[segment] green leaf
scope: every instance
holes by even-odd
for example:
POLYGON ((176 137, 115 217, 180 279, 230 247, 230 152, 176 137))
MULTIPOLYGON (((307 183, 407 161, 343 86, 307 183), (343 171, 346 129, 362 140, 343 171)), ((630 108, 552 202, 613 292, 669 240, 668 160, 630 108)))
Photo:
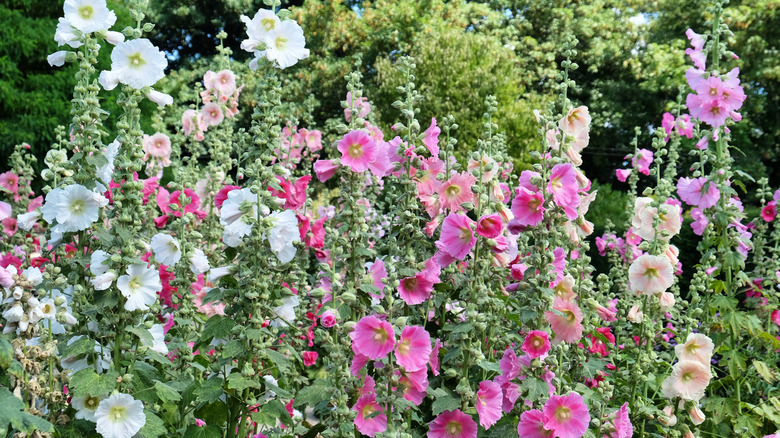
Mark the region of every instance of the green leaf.
POLYGON ((4 337, 0 337, 0 370, 4 370, 9 369, 13 362, 13 347, 4 337))
POLYGON ((329 385, 323 380, 315 380, 313 384, 305 387, 298 391, 294 400, 294 406, 299 407, 314 406, 323 401, 331 399, 332 392, 329 385))
POLYGON ((606 366, 607 362, 603 360, 592 357, 584 364, 583 371, 583 375, 589 378, 595 378, 598 371, 603 371, 606 366))
POLYGON ((478 365, 483 369, 489 371, 493 371, 499 373, 501 373, 500 365, 497 363, 491 362, 486 360, 482 360, 478 365))
POLYGON ((154 344, 154 339, 151 333, 144 327, 134 327, 127 329, 127 331, 136 335, 140 340, 142 344, 150 346, 154 344))
POLYGON ((217 402, 206 404, 194 412, 195 418, 200 418, 208 424, 222 424, 228 420, 229 412, 226 404, 221 401, 217 401, 217 402))
POLYGON ((461 404, 460 398, 455 396, 447 390, 442 388, 438 388, 432 391, 435 398, 432 407, 432 415, 436 416, 445 411, 452 411, 460 408, 461 404))
POLYGON ((201 427, 194 425, 189 425, 183 435, 183 438, 209 438, 218 437, 222 435, 222 431, 219 427, 212 425, 208 425, 201 427))
POLYGON ((525 399, 526 398, 532 401, 537 401, 544 397, 546 398, 549 392, 549 388, 548 383, 541 379, 528 376, 522 381, 521 388, 526 395, 525 399))
POLYGON ((260 388, 260 384, 254 379, 244 377, 241 373, 235 372, 228 375, 228 389, 235 389, 238 391, 242 391, 247 388, 260 388))
POLYGON ((289 413, 284 406, 278 399, 274 399, 269 401, 261 408, 261 412, 262 412, 274 418, 276 418, 284 425, 288 427, 292 426, 292 419, 289 413))
POLYGON ((0 387, 0 431, 7 429, 9 424, 14 428, 26 433, 31 433, 37 430, 43 432, 51 433, 54 429, 52 425, 42 418, 24 412, 24 403, 13 395, 7 388, 0 387))
POLYGON ((285 373, 290 370, 291 364, 290 360, 281 353, 275 350, 269 348, 264 350, 263 352, 267 358, 277 366, 282 373, 285 373))
POLYGON ((766 363, 762 361, 754 360, 753 363, 754 367, 758 373, 765 380, 769 383, 772 383, 778 380, 777 375, 777 371, 770 369, 766 363))
POLYGON ((162 419, 161 419, 151 411, 145 409, 144 413, 146 417, 146 421, 143 427, 139 432, 143 437, 148 438, 157 438, 166 435, 167 431, 164 423, 162 419))
POLYGON ((88 395, 97 396, 107 394, 115 389, 116 385, 116 380, 119 375, 114 371, 110 371, 102 375, 98 375, 92 368, 86 368, 75 373, 71 378, 68 388, 72 391, 72 395, 76 397, 84 397, 88 395))
POLYGON ((207 320, 202 333, 200 341, 203 343, 209 342, 212 338, 226 338, 230 333, 235 324, 234 320, 218 315, 214 315, 207 320))
POLYGON ((232 359, 238 357, 241 353, 246 351, 246 347, 242 341, 235 339, 230 341, 222 347, 221 357, 225 359, 232 359))
POLYGON ((224 392, 222 387, 224 382, 224 378, 213 376, 202 383, 200 387, 194 393, 203 401, 209 403, 214 403, 224 392))
POLYGON ((163 382, 157 381, 154 386, 158 396, 162 401, 163 403, 179 401, 182 398, 179 392, 163 382))
POLYGON ((60 344, 59 350, 61 357, 66 358, 71 358, 69 357, 77 358, 85 354, 89 354, 95 351, 95 341, 87 337, 82 337, 69 345, 65 345, 65 343, 60 344))

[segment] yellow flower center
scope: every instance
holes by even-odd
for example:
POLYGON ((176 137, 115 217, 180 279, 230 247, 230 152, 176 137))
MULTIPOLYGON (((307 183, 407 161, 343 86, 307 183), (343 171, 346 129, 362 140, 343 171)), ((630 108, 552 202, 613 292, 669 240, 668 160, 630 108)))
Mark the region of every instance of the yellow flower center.
POLYGON ((568 421, 571 417, 572 416, 571 409, 565 406, 559 406, 556 410, 554 415, 558 421, 568 421))
POLYGON ((275 20, 271 18, 266 18, 261 20, 261 26, 263 26, 264 27, 266 31, 270 31, 274 29, 275 27, 275 20))
POLYGON ((129 288, 133 291, 141 287, 140 282, 140 281, 138 277, 132 277, 129 283, 129 288))
POLYGON ((453 436, 457 436, 461 434, 462 428, 461 424, 459 422, 455 421, 450 421, 445 428, 448 435, 453 436))
POLYGON ((139 67, 145 64, 146 62, 143 58, 140 52, 138 52, 129 56, 128 57, 128 58, 131 64, 136 67, 139 67))
POLYGON ((648 267, 645 271, 644 276, 647 277, 655 278, 659 277, 659 274, 657 269, 656 268, 648 267))
POLYGON ((407 355, 410 351, 410 346, 411 340, 409 339, 404 339, 404 341, 400 343, 398 347, 398 351, 400 355, 407 355))
POLYGON ((78 199, 74 201, 70 204, 70 209, 73 214, 78 214, 82 213, 85 209, 86 205, 84 201, 85 200, 78 199))
POLYGON ((388 340, 388 335, 386 331, 384 329, 380 328, 376 328, 375 330, 374 328, 374 334, 373 338, 375 342, 382 343, 383 343, 388 340))
POLYGON ((81 7, 78 10, 79 15, 84 19, 87 20, 91 18, 94 12, 94 10, 92 6, 86 5, 81 7))
POLYGON ((285 48, 288 41, 288 39, 281 36, 278 36, 275 40, 275 45, 277 49, 282 50, 285 48))
POLYGON ((362 156, 362 146, 358 143, 353 143, 355 144, 351 144, 348 150, 348 154, 353 158, 358 158, 362 156))
POLYGON ((448 197, 453 198, 457 196, 460 192, 461 190, 458 186, 454 185, 450 185, 446 190, 446 193, 448 197))
POLYGON ((127 417, 127 407, 118 405, 110 407, 108 418, 116 421, 117 422, 127 417))
POLYGON ((98 407, 100 400, 96 397, 87 396, 84 401, 84 406, 90 410, 94 410, 98 407))
POLYGON ((364 406, 363 407, 361 411, 363 418, 366 418, 376 411, 376 410, 372 404, 368 404, 364 406))

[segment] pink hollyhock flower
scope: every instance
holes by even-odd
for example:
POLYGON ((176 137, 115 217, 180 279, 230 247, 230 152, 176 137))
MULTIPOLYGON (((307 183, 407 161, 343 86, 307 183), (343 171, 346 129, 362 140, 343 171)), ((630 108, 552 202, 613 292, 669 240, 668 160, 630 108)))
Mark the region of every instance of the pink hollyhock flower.
POLYGON ((403 330, 398 343, 396 344, 395 355, 397 363, 406 371, 414 372, 426 368, 432 350, 430 336, 424 328, 419 326, 406 326, 403 330))
POLYGON ((637 258, 630 266, 629 270, 630 290, 638 294, 655 295, 664 292, 674 283, 674 270, 668 258, 662 255, 656 256, 646 254, 637 258))
POLYGON ((11 171, 8 171, 0 174, 0 186, 6 189, 13 194, 18 194, 19 188, 19 177, 11 171))
POLYGON ((386 270, 384 261, 377 259, 371 266, 369 270, 372 280, 373 285, 379 289, 382 296, 377 298, 383 298, 383 291, 385 286, 383 280, 387 278, 388 274, 386 270))
POLYGON ((582 106, 570 109, 566 116, 565 116, 559 121, 558 125, 561 130, 568 135, 574 135, 582 131, 587 129, 591 121, 591 117, 586 106, 582 106))
POLYGON ((334 175, 338 169, 338 165, 336 164, 334 160, 318 160, 314 163, 313 168, 317 177, 320 181, 324 183, 334 175))
POLYGON ((681 345, 679 344, 675 346, 675 351, 676 355, 680 361, 698 361, 708 367, 714 350, 714 343, 710 338, 703 334, 698 333, 696 334, 692 333, 688 335, 685 343, 681 345))
MULTIPOLYGON (((599 338, 594 335, 590 335, 587 337, 591 340, 591 344, 588 351, 592 354, 598 354, 604 357, 608 355, 607 349, 607 345, 599 338)), ((611 331, 610 327, 600 327, 595 330, 602 335, 614 346, 615 344, 615 338, 611 331)))
POLYGON ((214 87, 221 95, 225 96, 229 96, 233 94, 236 90, 236 80, 235 75, 232 71, 228 70, 222 70, 215 74, 213 83, 214 87))
POLYGON ((543 411, 546 418, 544 426, 548 429, 554 430, 554 436, 558 438, 579 438, 583 436, 588 428, 590 420, 588 409, 581 395, 573 392, 565 396, 561 396, 555 395, 551 396, 545 404, 543 411))
POLYGON ((441 133, 441 129, 437 126, 435 117, 432 120, 430 127, 424 132, 425 136, 423 143, 429 151, 433 157, 437 157, 439 153, 439 149, 438 145, 439 141, 438 137, 441 133))
POLYGON ((171 164, 170 157, 172 151, 170 138, 166 135, 162 133, 157 133, 151 136, 144 135, 142 142, 142 148, 145 153, 144 160, 148 160, 150 156, 156 158, 164 168, 171 164))
POLYGON ((616 173, 617 179, 621 182, 625 182, 630 175, 631 171, 631 169, 616 169, 616 173))
POLYGON ((715 128, 723 126, 730 115, 728 107, 724 104, 723 100, 717 99, 711 99, 707 96, 703 96, 692 94, 688 94, 686 100, 686 104, 692 116, 715 128))
POLYGON ((370 113, 371 107, 366 97, 362 97, 353 99, 351 92, 348 91, 346 98, 347 107, 344 109, 345 119, 348 123, 351 121, 351 110, 354 108, 357 112, 357 116, 360 118, 364 118, 370 113))
POLYGON ((492 239, 500 235, 503 229, 503 222, 500 215, 497 213, 482 216, 477 223, 477 234, 486 238, 492 239))
POLYGON ((352 410, 356 411, 357 415, 354 421, 355 426, 359 432, 373 438, 375 434, 383 432, 387 429, 387 417, 382 407, 376 401, 376 394, 372 393, 364 395, 358 399, 352 410), (378 415, 370 416, 376 412, 381 412, 378 415))
POLYGON ((280 176, 276 176, 282 189, 281 191, 275 189, 271 187, 268 188, 272 195, 281 199, 285 199, 284 209, 296 210, 305 204, 306 200, 306 191, 308 184, 311 179, 311 175, 307 175, 300 178, 293 183, 280 176))
POLYGON ((337 322, 336 316, 332 310, 327 310, 320 316, 321 323, 323 327, 328 328, 335 326, 337 322))
POLYGON ((15 235, 18 230, 17 221, 15 218, 8 217, 0 221, 0 224, 2 224, 4 233, 10 236, 15 235))
POLYGON ((301 353, 302 359, 305 366, 311 366, 315 364, 318 358, 318 353, 314 351, 305 351, 301 353))
POLYGON ((675 128, 679 135, 687 137, 689 139, 691 139, 693 135, 693 124, 691 121, 691 116, 687 114, 683 114, 676 119, 675 128))
POLYGON ((541 178, 540 174, 533 171, 525 170, 521 172, 521 175, 518 184, 519 187, 523 187, 532 192, 536 192, 540 191, 541 187, 538 187, 531 182, 531 180, 537 178, 541 178))
POLYGON ((633 427, 630 421, 629 414, 628 403, 626 402, 614 413, 615 417, 611 424, 615 431, 609 431, 609 438, 631 438, 633 435, 633 427))
POLYGON ((554 260, 552 264, 555 270, 556 276, 555 280, 552 281, 550 285, 551 288, 555 288, 561 281, 564 277, 565 273, 566 261, 566 253, 564 249, 560 247, 557 247, 553 250, 554 260))
POLYGON ((352 171, 360 173, 366 171, 371 163, 376 159, 377 151, 377 145, 365 131, 357 130, 353 130, 344 136, 338 143, 338 150, 342 153, 341 164, 349 167, 352 171))
POLYGON ((704 230, 709 223, 707 216, 698 208, 691 209, 691 218, 695 220, 690 224, 695 234, 701 236, 704 230))
POLYGON ((545 318, 550 324, 552 329, 556 336, 554 342, 558 343, 562 341, 569 343, 573 343, 579 341, 582 336, 583 327, 581 323, 583 319, 583 315, 578 305, 572 301, 565 301, 555 296, 553 308, 563 314, 562 317, 551 311, 545 312, 545 318))
MULTIPOLYGON (((434 376, 439 376, 440 372, 439 351, 442 346, 441 340, 437 338, 432 349, 431 353, 429 357, 429 364, 431 371, 434 376)), ((777 324, 780 325, 780 323, 777 324)))
POLYGON ((537 226, 543 219, 544 205, 544 196, 541 192, 535 191, 531 191, 524 187, 518 187, 516 197, 512 200, 511 209, 514 219, 510 222, 516 226, 537 226))
POLYGON ((355 352, 363 355, 373 360, 384 358, 391 351, 395 345, 395 336, 392 325, 386 321, 382 321, 374 316, 365 316, 356 324, 353 330, 350 334, 355 352))
MULTIPOLYGON (((614 304, 607 308, 599 304, 596 305, 596 310, 600 318, 606 322, 612 322, 617 320, 617 309, 614 304)), ((616 303, 617 299, 610 301, 616 303)))
MULTIPOLYGON (((353 376, 358 377, 360 376, 360 373, 363 368, 369 362, 369 358, 359 353, 355 352, 355 354, 352 360, 350 367, 350 371, 353 376)), ((353 346, 353 352, 355 349, 353 344, 353 346)))
POLYGON ((441 208, 446 208, 453 212, 464 210, 461 204, 468 202, 474 202, 474 195, 471 189, 477 179, 468 173, 464 172, 454 174, 450 179, 442 183, 437 191, 441 208))
POLYGON ((697 206, 704 209, 714 206, 720 198, 720 192, 713 182, 708 181, 704 176, 697 178, 680 178, 677 184, 677 191, 681 199, 689 205, 697 206))
POLYGON ((476 237, 473 230, 474 222, 466 216, 456 213, 450 213, 444 220, 442 226, 440 239, 436 243, 437 247, 452 257, 459 260, 464 260, 476 243, 476 237))
POLYGON ((678 361, 673 367, 671 375, 662 382, 662 392, 666 398, 670 398, 679 397, 685 400, 699 401, 705 394, 705 390, 712 376, 709 365, 703 364, 697 360, 678 361))
POLYGON ((665 140, 668 141, 669 135, 674 128, 675 120, 674 116, 671 113, 667 112, 663 114, 662 121, 662 126, 667 136, 665 140))
POLYGON ((501 360, 498 362, 502 373, 500 377, 500 381, 510 381, 518 377, 522 371, 522 365, 519 359, 515 353, 511 348, 507 348, 504 353, 501 360))
POLYGON ((503 397, 500 385, 492 381, 485 380, 480 383, 475 405, 479 418, 481 426, 487 430, 502 417, 502 403, 503 397))
POLYGON ((527 335, 520 349, 532 358, 538 358, 547 355, 547 354, 551 347, 548 337, 549 337, 548 332, 537 330, 532 330, 527 335))
POLYGON ((3 220, 7 218, 10 218, 12 214, 12 206, 9 204, 5 202, 0 201, 0 220, 3 220))
POLYGON ((431 422, 429 426, 428 438, 476 438, 478 427, 476 423, 471 416, 465 414, 459 410, 453 411, 444 411, 431 422))
POLYGON ((546 428, 545 425, 547 419, 545 415, 541 410, 533 409, 522 413, 517 427, 517 431, 520 437, 527 438, 553 438, 554 431, 546 428))
POLYGON ((778 204, 774 201, 770 201, 767 205, 763 207, 761 211, 761 218, 767 222, 770 222, 774 220, 777 215, 777 210, 776 205, 778 204))
POLYGON ((185 214, 189 213, 194 214, 197 218, 203 220, 206 216, 206 212, 199 210, 200 204, 200 199, 192 189, 185 188, 183 193, 179 190, 169 193, 165 188, 160 187, 156 196, 156 201, 159 208, 166 215, 155 219, 155 224, 161 229, 167 221, 168 215, 172 215, 176 217, 181 217, 185 214), (178 208, 174 211, 170 206, 175 204, 178 208), (186 201, 185 205, 182 204, 186 201))
POLYGON ((402 279, 399 284, 398 289, 399 295, 407 305, 415 305, 425 302, 430 297, 434 283, 422 273, 418 273, 413 277, 407 277, 402 279))
POLYGON ((209 126, 215 126, 220 124, 224 119, 224 114, 220 106, 216 103, 206 103, 201 110, 201 115, 205 123, 209 126))
POLYGON ((581 200, 578 194, 578 184, 576 174, 572 163, 563 163, 553 167, 547 189, 553 195, 553 199, 556 205, 563 208, 567 217, 571 220, 577 219, 578 215, 577 208, 580 204, 581 200))
POLYGON ((654 157, 653 152, 643 148, 638 150, 634 155, 632 159, 632 165, 634 169, 641 173, 645 175, 649 175, 649 170, 650 166, 653 162, 654 157))

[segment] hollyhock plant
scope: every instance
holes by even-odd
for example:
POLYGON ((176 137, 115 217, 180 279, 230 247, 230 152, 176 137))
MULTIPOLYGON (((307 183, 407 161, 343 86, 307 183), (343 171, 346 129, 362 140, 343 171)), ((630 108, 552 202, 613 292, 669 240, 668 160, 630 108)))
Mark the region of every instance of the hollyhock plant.
POLYGON ((698 333, 692 333, 688 335, 685 344, 679 344, 675 346, 675 355, 682 361, 698 361, 707 366, 709 365, 714 349, 714 344, 712 340, 704 334, 698 333))
POLYGON ((127 394, 114 394, 100 402, 95 412, 94 416, 96 424, 96 430, 105 438, 130 438, 140 431, 146 422, 146 416, 143 410, 143 404, 140 400, 136 400, 131 396, 127 394))
POLYGON ((531 191, 524 187, 518 187, 517 191, 517 195, 513 200, 511 206, 511 210, 514 217, 510 223, 522 227, 530 226, 532 227, 537 225, 543 220, 545 208, 543 207, 544 201, 544 196, 541 192, 535 191, 531 191))
POLYGON ((428 332, 421 326, 407 326, 403 330, 395 349, 395 355, 397 363, 406 371, 411 372, 418 371, 426 368, 432 350, 430 336, 428 332))
POLYGON ((434 283, 428 276, 421 272, 412 277, 408 277, 401 279, 398 288, 399 295, 404 302, 408 305, 413 305, 420 304, 428 300, 433 290, 434 283))
POLYGON ((665 397, 670 398, 679 397, 685 400, 699 401, 705 394, 705 390, 709 383, 712 376, 710 369, 709 364, 703 364, 697 360, 682 360, 673 365, 671 375, 664 380, 662 386, 662 391, 665 397))
MULTIPOLYGON (((767 205, 763 207, 760 214, 762 219, 766 222, 772 222, 777 215, 777 203, 774 201, 770 201, 767 205)), ((701 233, 696 233, 699 234, 701 233)))
POLYGON ((423 143, 429 151, 433 157, 437 157, 439 153, 439 149, 438 145, 439 141, 439 136, 442 130, 437 126, 435 118, 432 118, 431 124, 428 129, 424 132, 425 136, 423 143))
POLYGON ((566 116, 559 121, 558 125, 560 129, 568 135, 574 135, 587 129, 591 121, 591 117, 586 106, 582 106, 570 109, 566 116))
MULTIPOLYGON (((289 20, 284 20, 267 33, 264 40, 266 44, 265 57, 275 65, 281 69, 293 66, 299 61, 308 57, 310 52, 305 46, 305 40, 303 29, 295 21, 289 20)), ((256 57, 260 53, 255 50, 256 57)))
POLYGON ((386 357, 395 345, 395 334, 392 325, 386 321, 382 321, 374 316, 365 316, 356 324, 354 329, 350 334, 355 352, 365 356, 372 360, 377 360, 386 357))
POLYGON ((477 234, 486 238, 495 238, 499 236, 503 229, 503 222, 501 216, 497 213, 482 216, 477 223, 477 229, 476 227, 477 234))
POLYGON ((632 164, 633 168, 637 170, 637 172, 641 173, 645 175, 649 175, 649 170, 650 166, 653 162, 654 157, 653 152, 643 148, 638 150, 634 155, 632 159, 632 164))
POLYGON ((444 411, 430 423, 427 438, 476 438, 478 427, 475 421, 468 415, 457 409, 453 411, 444 411))
POLYGON ((377 155, 377 145, 365 131, 357 130, 353 130, 344 136, 338 143, 338 150, 342 153, 341 164, 350 168, 352 171, 360 173, 368 169, 369 164, 375 160, 377 155))
POLYGON ((527 334, 523 343, 521 349, 532 358, 539 358, 547 355, 551 347, 548 337, 549 337, 548 333, 540 330, 532 330, 527 334))
POLYGON ((111 27, 115 23, 117 18, 114 12, 108 9, 105 0, 66 0, 63 7, 64 11, 64 21, 82 33, 90 33, 100 31, 104 31, 111 27))
POLYGON ((156 293, 162 289, 162 285, 158 272, 154 269, 150 269, 144 264, 132 264, 127 269, 127 274, 120 276, 117 280, 117 287, 126 299, 124 306, 125 310, 131 311, 136 310, 147 310, 157 299, 156 293))
POLYGON ((632 169, 617 169, 616 172, 617 179, 621 182, 626 182, 627 178, 630 176, 631 170, 632 169))
POLYGON ((546 418, 544 424, 545 428, 552 430, 555 437, 562 438, 579 438, 583 436, 587 430, 590 422, 590 416, 586 405, 582 396, 573 392, 565 396, 552 395, 545 404, 543 411, 546 418))
POLYGON ((111 55, 112 65, 112 70, 101 73, 101 84, 105 89, 109 90, 115 87, 117 83, 122 83, 136 89, 151 86, 164 77, 164 71, 168 64, 166 56, 147 39, 140 38, 119 43, 114 48, 111 55))

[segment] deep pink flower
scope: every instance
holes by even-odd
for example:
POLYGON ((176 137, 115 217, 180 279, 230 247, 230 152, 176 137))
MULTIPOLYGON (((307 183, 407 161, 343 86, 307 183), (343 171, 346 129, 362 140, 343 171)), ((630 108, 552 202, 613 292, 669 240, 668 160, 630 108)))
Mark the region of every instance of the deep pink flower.
POLYGON ((400 375, 399 380, 399 386, 403 394, 405 399, 410 401, 419 407, 426 395, 426 390, 428 385, 427 376, 422 380, 418 377, 422 374, 426 374, 427 370, 423 369, 419 371, 411 373, 401 373, 400 369, 395 372, 400 375))
POLYGON ((502 417, 502 406, 503 396, 500 385, 492 381, 485 380, 480 383, 475 405, 479 418, 481 426, 487 430, 502 417))
POLYGON ((294 181, 294 183, 280 176, 276 176, 282 190, 281 191, 277 190, 272 187, 268 188, 272 195, 281 199, 285 199, 284 209, 296 210, 305 204, 306 200, 306 189, 311 179, 311 175, 306 175, 294 181))
MULTIPOLYGON (((360 373, 363 368, 369 362, 369 358, 359 353, 355 352, 355 353, 350 366, 350 371, 353 376, 358 377, 360 376, 360 373)), ((353 343, 353 353, 355 348, 353 343)))
POLYGON ((704 209, 714 206, 720 198, 720 192, 716 187, 714 182, 710 182, 707 178, 703 177, 697 178, 680 178, 677 184, 677 191, 681 199, 689 205, 697 206, 704 209))
POLYGON ((543 220, 544 205, 544 196, 541 192, 535 191, 531 191, 522 186, 517 188, 517 196, 512 200, 511 208, 514 218, 511 222, 516 226, 535 226, 543 220))
POLYGON ((395 336, 392 325, 386 321, 382 321, 374 316, 364 316, 356 325, 350 335, 353 342, 353 349, 357 352, 373 360, 384 358, 391 351, 395 345, 395 336))
POLYGON ((645 175, 649 175, 649 170, 650 166, 653 162, 654 156, 652 151, 643 148, 638 150, 634 155, 632 159, 632 166, 640 173, 645 175))
POLYGON ((475 177, 468 173, 464 172, 454 174, 450 179, 442 183, 437 191, 441 208, 449 209, 452 213, 463 210, 462 204, 468 202, 473 202, 475 197, 471 189, 476 181, 475 177))
POLYGON ((445 252, 455 259, 464 260, 476 243, 476 237, 473 230, 475 223, 465 215, 455 213, 451 213, 444 219, 442 227, 440 239, 435 244, 440 250, 445 252))
POLYGON ((704 230, 709 223, 709 220, 705 214, 698 208, 691 209, 691 216, 694 221, 690 224, 695 234, 701 236, 704 230))
POLYGON ((412 277, 407 277, 402 279, 399 284, 398 289, 399 295, 407 305, 414 305, 422 303, 428 300, 433 290, 433 282, 427 278, 424 274, 419 273, 412 277))
POLYGON ((324 328, 329 328, 335 326, 337 322, 334 312, 331 310, 327 310, 320 316, 321 323, 324 328))
POLYGON ((614 432, 611 432, 609 438, 633 438, 633 427, 630 421, 629 415, 628 403, 626 402, 614 413, 615 417, 612 423, 614 427, 614 432))
POLYGON ((565 301, 556 296, 554 299, 553 309, 558 311, 564 315, 560 316, 553 312, 549 311, 545 312, 545 317, 550 324, 556 336, 553 342, 562 342, 573 343, 579 341, 582 336, 583 327, 581 323, 583 319, 583 315, 578 305, 572 301, 565 301))
POLYGON ((338 165, 334 164, 334 160, 321 160, 316 161, 313 166, 316 175, 319 180, 324 183, 334 175, 338 169, 338 165))
POLYGON ((341 164, 349 167, 355 172, 363 172, 367 170, 370 163, 376 159, 377 151, 376 143, 372 139, 365 131, 357 130, 353 130, 344 136, 338 143, 338 150, 342 153, 341 164))
POLYGON ((770 201, 767 205, 763 207, 761 211, 761 218, 767 222, 770 222, 774 220, 777 215, 776 201, 770 201))
POLYGON ((305 351, 301 353, 302 358, 305 366, 311 366, 315 364, 318 358, 318 353, 314 351, 305 351))
POLYGON ((397 363, 406 371, 414 372, 426 368, 432 350, 430 336, 428 332, 421 326, 407 326, 403 330, 398 343, 396 344, 395 355, 397 363))
MULTIPOLYGON (((608 356, 607 348, 606 344, 599 338, 594 335, 590 335, 587 337, 591 340, 591 345, 589 348, 589 352, 592 354, 599 354, 603 357, 608 356)), ((611 331, 610 327, 600 327, 595 330, 602 335, 614 346, 615 344, 615 338, 611 331)))
POLYGON ((494 238, 501 234, 503 227, 503 222, 500 215, 497 213, 485 215, 480 218, 477 224, 477 234, 487 238, 494 238))
POLYGON ((425 136, 423 143, 429 151, 432 156, 437 157, 439 153, 439 149, 438 145, 439 141, 438 137, 442 130, 437 126, 435 118, 432 118, 431 126, 424 132, 425 136))
MULTIPOLYGON (((434 376, 439 376, 440 372, 439 352, 442 345, 441 340, 437 338, 432 349, 431 353, 429 357, 429 364, 431 371, 434 376)), ((777 324, 780 325, 780 322, 777 324)))
POLYGON ((504 353, 501 360, 499 361, 499 365, 502 372, 501 377, 500 375, 502 381, 510 381, 518 377, 522 370, 522 366, 515 352, 511 348, 507 348, 504 353))
POLYGON ((525 438, 553 438, 553 430, 549 430, 545 428, 546 416, 542 411, 535 409, 534 410, 526 411, 521 414, 520 422, 518 423, 517 430, 520 437, 525 438))
POLYGON ((532 330, 527 335, 521 347, 521 350, 526 353, 532 358, 538 358, 546 355, 551 347, 548 337, 549 337, 548 332, 537 330, 532 330))
POLYGON ((478 426, 471 416, 465 414, 459 410, 453 411, 444 411, 430 423, 427 438, 476 438, 477 434, 478 426))
POLYGON ((553 167, 547 189, 553 196, 553 200, 559 207, 563 208, 568 219, 572 220, 577 219, 578 215, 577 210, 581 200, 578 194, 578 187, 577 176, 574 167, 571 163, 563 163, 553 167))
POLYGON ((630 175, 631 171, 631 169, 617 169, 616 172, 617 179, 621 182, 625 182, 630 175))
POLYGON ((351 410, 357 411, 357 414, 354 423, 358 431, 363 434, 372 437, 377 433, 384 432, 387 428, 387 417, 382 407, 376 401, 376 394, 372 393, 361 396, 351 410), (374 412, 381 412, 378 415, 371 417, 374 412))
POLYGON ((590 417, 587 406, 580 395, 573 392, 565 396, 552 395, 545 404, 543 412, 546 418, 545 423, 546 428, 554 430, 554 436, 558 438, 579 438, 583 436, 587 430, 590 422, 590 417))

